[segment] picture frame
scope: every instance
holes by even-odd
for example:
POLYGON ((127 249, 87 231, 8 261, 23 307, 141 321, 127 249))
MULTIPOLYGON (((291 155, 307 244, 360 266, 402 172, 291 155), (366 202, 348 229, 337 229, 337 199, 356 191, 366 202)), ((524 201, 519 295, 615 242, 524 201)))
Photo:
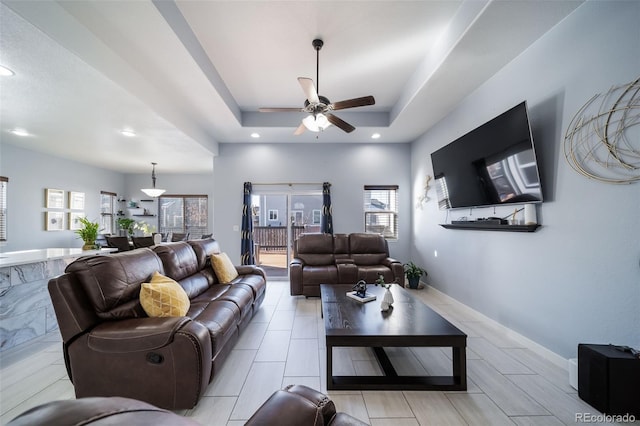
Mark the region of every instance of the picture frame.
POLYGON ((50 211, 45 213, 45 231, 60 231, 64 230, 64 212, 50 211))
POLYGON ((68 215, 68 224, 69 230, 77 230, 82 228, 82 224, 79 219, 86 217, 84 211, 81 212, 69 212, 68 215))
POLYGON ((74 210, 84 210, 85 202, 85 193, 81 192, 69 191, 69 195, 68 199, 69 209, 74 210))
POLYGON ((45 207, 47 208, 64 209, 64 195, 65 191, 59 189, 45 188, 45 207))

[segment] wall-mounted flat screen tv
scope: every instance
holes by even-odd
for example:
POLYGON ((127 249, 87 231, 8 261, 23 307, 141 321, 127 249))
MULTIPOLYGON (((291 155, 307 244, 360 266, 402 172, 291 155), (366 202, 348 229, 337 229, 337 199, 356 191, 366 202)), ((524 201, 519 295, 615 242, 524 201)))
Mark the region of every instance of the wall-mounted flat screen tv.
POLYGON ((542 202, 542 194, 538 168, 525 101, 514 107, 431 154, 439 205, 440 209, 488 206, 542 202))

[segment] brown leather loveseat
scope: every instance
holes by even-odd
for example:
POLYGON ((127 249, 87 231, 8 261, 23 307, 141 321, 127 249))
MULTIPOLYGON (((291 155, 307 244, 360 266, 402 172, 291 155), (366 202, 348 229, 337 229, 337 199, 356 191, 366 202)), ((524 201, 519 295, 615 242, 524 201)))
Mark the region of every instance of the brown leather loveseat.
POLYGON ((77 397, 116 396, 138 399, 166 409, 191 408, 196 404, 244 329, 264 299, 266 284, 264 272, 255 266, 235 266, 239 275, 229 283, 220 283, 211 265, 210 255, 221 252, 218 243, 212 239, 170 243, 110 255, 82 257, 68 265, 64 274, 49 281, 49 290, 62 336, 65 363, 77 397), (177 281, 189 298, 190 306, 185 316, 171 317, 148 317, 140 302, 141 287, 156 271, 177 281))
POLYGON ((368 283, 374 283, 381 274, 387 283, 404 283, 404 271, 402 263, 390 257, 387 241, 380 234, 362 233, 353 233, 349 234, 303 234, 294 242, 294 257, 290 264, 290 289, 292 295, 320 296, 320 283, 329 284, 354 284, 360 280, 364 280, 368 283))

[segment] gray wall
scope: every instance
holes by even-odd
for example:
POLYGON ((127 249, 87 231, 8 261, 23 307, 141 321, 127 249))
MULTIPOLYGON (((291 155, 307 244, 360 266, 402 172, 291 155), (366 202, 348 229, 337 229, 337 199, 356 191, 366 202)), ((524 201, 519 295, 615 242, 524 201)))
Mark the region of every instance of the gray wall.
POLYGON ((65 216, 67 211, 68 191, 85 192, 85 216, 94 221, 99 221, 100 191, 121 192, 124 187, 124 176, 119 173, 56 157, 24 149, 4 143, 1 147, 0 164, 0 174, 9 178, 8 195, 8 241, 2 248, 3 252, 22 250, 61 247, 82 247, 83 243, 73 231, 45 231, 44 225, 45 199, 45 188, 51 188, 65 190, 65 216))
MULTIPOLYGON (((398 241, 389 243, 391 255, 404 262, 409 261, 411 208, 410 181, 410 146, 406 144, 302 144, 220 144, 220 156, 214 159, 214 181, 216 198, 214 208, 214 235, 220 242, 222 247, 236 263, 240 258, 240 233, 232 227, 241 225, 242 197, 243 182, 248 181, 258 183, 320 183, 326 181, 331 182, 334 233, 364 232, 363 189, 364 184, 398 184, 400 198, 399 213, 400 233, 398 241)), ((327 132, 321 137, 329 137, 327 132)))
MULTIPOLYGON (((562 148, 565 131, 574 114, 594 94, 607 91, 611 86, 634 81, 640 71, 640 2, 587 2, 571 15, 467 98, 453 112, 412 145, 412 175, 414 192, 418 193, 426 174, 433 175, 430 153, 523 100, 527 100, 543 181, 545 201, 538 209, 538 218, 543 227, 533 234, 448 230, 437 225, 447 220, 446 212, 438 210, 434 188, 429 194, 432 199, 414 216, 412 256, 428 267, 430 284, 510 328, 567 358, 576 356, 578 342, 623 344, 640 347, 640 189, 637 184, 617 186, 590 180, 574 172, 566 162, 562 148)), ((478 209, 471 212, 475 217, 504 216, 514 207, 506 210, 478 209)), ((452 211, 447 219, 470 215, 469 209, 452 211)))
MULTIPOLYGON (((214 195, 213 176, 213 172, 209 174, 177 174, 163 173, 160 164, 156 168, 156 187, 161 188, 166 190, 166 195, 207 195, 209 200, 209 220, 208 226, 209 232, 213 232, 213 201, 214 195)), ((154 225, 158 231, 158 204, 157 199, 150 203, 140 203, 140 199, 151 199, 139 190, 142 188, 149 188, 152 186, 151 177, 151 166, 148 174, 125 174, 125 186, 123 194, 127 201, 133 200, 138 202, 138 206, 142 208, 146 208, 152 213, 156 215, 155 217, 132 217, 132 218, 138 221, 143 221, 150 225, 154 225)), ((127 217, 131 217, 129 211, 125 208, 125 213, 127 217)))

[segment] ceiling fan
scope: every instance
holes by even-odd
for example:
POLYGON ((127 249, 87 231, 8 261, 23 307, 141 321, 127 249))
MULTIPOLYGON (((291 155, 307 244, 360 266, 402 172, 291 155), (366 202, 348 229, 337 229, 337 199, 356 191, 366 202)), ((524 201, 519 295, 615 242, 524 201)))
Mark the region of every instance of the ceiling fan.
POLYGON ((319 81, 319 52, 324 43, 321 39, 314 39, 312 44, 317 53, 316 85, 311 78, 298 77, 298 81, 301 86, 306 97, 304 107, 300 108, 259 108, 259 112, 306 112, 310 114, 303 119, 299 127, 295 130, 294 135, 302 134, 306 129, 316 132, 322 131, 332 124, 348 133, 354 131, 355 127, 331 113, 333 111, 375 104, 375 100, 373 96, 368 96, 335 102, 331 103, 328 98, 318 95, 319 81))

